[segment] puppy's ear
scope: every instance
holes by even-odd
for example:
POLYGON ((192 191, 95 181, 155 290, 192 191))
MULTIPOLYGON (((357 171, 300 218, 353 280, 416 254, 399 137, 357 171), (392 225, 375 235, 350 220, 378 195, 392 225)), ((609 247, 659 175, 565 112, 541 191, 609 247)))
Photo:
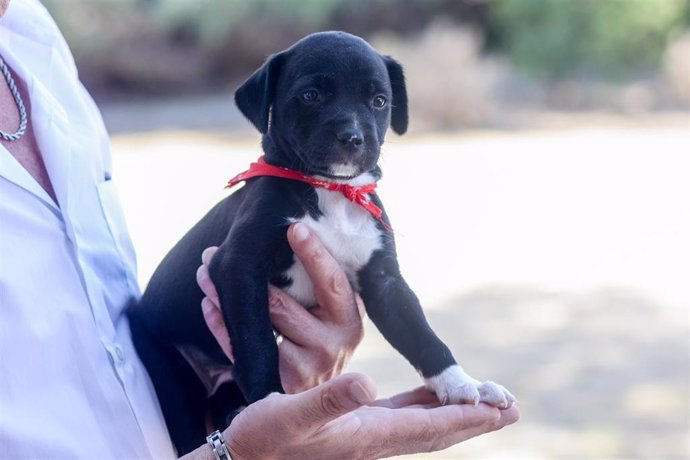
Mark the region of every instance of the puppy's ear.
POLYGON ((384 56, 384 61, 388 71, 389 78, 391 83, 393 96, 391 114, 391 127, 396 133, 402 135, 407 131, 408 125, 408 101, 404 75, 402 67, 399 63, 389 56, 384 56))
POLYGON ((270 110, 274 101, 275 93, 275 89, 284 57, 281 53, 272 56, 239 87, 235 92, 235 102, 237 106, 247 119, 249 119, 260 132, 264 134, 268 131, 270 110))

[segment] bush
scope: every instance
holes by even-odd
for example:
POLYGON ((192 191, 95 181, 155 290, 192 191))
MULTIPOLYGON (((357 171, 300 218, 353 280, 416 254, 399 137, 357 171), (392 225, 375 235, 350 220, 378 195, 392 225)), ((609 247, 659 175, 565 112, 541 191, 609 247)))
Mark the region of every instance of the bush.
POLYGON ((672 91, 672 95, 678 101, 686 105, 690 105, 690 30, 687 31, 675 38, 669 45, 664 58, 664 65, 665 75, 672 91))
POLYGON ((271 0, 43 0, 63 32, 73 52, 83 80, 92 88, 138 90, 146 93, 196 89, 214 86, 227 81, 244 77, 263 61, 268 54, 282 49, 308 33, 331 28, 340 29, 364 36, 380 30, 403 31, 407 32, 420 30, 437 15, 470 18, 486 8, 456 3, 452 0, 271 0))
POLYGON ((558 79, 575 76, 619 79, 631 75, 650 73, 658 68, 666 45, 673 32, 687 22, 688 9, 686 0, 529 0, 509 1, 492 2, 490 13, 497 38, 497 46, 505 50, 515 63, 532 74, 558 79))
MULTIPOLYGON (((347 0, 201 0, 191 2, 187 0, 159 0, 152 3, 155 15, 167 28, 185 27, 198 35, 203 43, 208 46, 215 46, 226 37, 233 28, 247 21, 251 21, 257 18, 270 17, 272 21, 280 21, 306 25, 317 28, 328 22, 334 10, 347 0)), ((363 0, 359 0, 351 3, 359 3, 363 0)))
POLYGON ((430 130, 451 130, 469 126, 483 126, 490 123, 496 109, 495 104, 496 91, 504 78, 506 70, 504 65, 494 57, 481 55, 483 40, 476 30, 459 26, 444 20, 438 20, 417 35, 406 38, 388 33, 372 37, 372 45, 385 54, 389 54, 401 62, 405 70, 411 117, 410 132, 420 132, 430 130))

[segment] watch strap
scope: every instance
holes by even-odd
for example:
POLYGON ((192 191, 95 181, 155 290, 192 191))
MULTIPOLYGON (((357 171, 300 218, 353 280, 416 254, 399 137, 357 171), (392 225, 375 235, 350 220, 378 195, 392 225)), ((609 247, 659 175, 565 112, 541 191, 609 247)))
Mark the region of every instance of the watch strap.
POLYGON ((221 432, 217 430, 206 437, 207 441, 211 447, 214 454, 215 460, 232 460, 232 458, 226 444, 221 432))

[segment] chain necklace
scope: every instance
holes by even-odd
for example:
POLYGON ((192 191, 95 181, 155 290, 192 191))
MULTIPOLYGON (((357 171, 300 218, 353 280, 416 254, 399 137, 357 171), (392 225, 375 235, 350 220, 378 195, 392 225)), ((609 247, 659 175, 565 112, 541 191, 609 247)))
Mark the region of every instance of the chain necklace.
POLYGON ((7 66, 2 58, 0 56, 0 69, 4 76, 10 90, 14 98, 20 117, 20 122, 18 130, 16 132, 9 134, 1 130, 0 131, 0 138, 1 138, 7 141, 12 141, 20 139, 25 133, 27 125, 27 116, 24 104, 20 94, 7 66))

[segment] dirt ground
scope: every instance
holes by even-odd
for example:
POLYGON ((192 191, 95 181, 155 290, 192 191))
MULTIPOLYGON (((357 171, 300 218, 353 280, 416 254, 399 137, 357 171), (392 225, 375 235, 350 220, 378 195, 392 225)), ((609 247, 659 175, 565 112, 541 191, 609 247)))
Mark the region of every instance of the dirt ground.
MULTIPOLYGON (((379 190, 395 226, 402 271, 425 305, 431 323, 472 376, 504 383, 519 399, 523 416, 517 425, 422 458, 549 459, 689 459, 690 343, 690 210, 690 124, 687 114, 638 120, 604 117, 606 121, 582 115, 556 118, 538 130, 486 131, 406 138, 390 135, 381 161, 385 173, 379 190)), ((142 285, 173 243, 217 201, 226 195, 224 183, 259 155, 258 137, 246 129, 230 130, 230 135, 186 125, 186 131, 163 123, 154 130, 131 135, 118 127, 114 136, 114 172, 137 251, 142 285)), ((372 375, 383 396, 419 385, 419 378, 368 323, 366 337, 349 368, 372 375)), ((106 121, 116 120, 106 109, 106 121)))

